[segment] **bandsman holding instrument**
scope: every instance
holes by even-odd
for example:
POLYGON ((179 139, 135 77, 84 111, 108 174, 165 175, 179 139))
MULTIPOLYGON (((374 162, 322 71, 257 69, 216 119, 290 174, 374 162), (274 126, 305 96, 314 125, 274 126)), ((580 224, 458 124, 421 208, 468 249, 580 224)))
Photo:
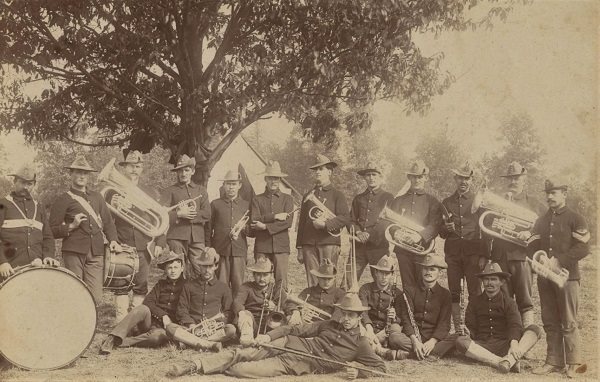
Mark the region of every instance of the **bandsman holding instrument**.
POLYGON ((465 335, 457 337, 455 344, 457 350, 468 357, 496 368, 503 373, 514 372, 520 372, 520 358, 536 344, 541 334, 541 329, 535 323, 523 328, 517 305, 515 301, 500 291, 501 286, 511 275, 502 271, 497 263, 489 262, 483 271, 476 275, 483 280, 484 292, 478 296, 470 296, 465 316, 465 335))
POLYGON ((441 220, 440 203, 436 198, 428 194, 423 190, 428 179, 429 169, 422 160, 416 160, 406 173, 411 185, 406 193, 395 198, 388 207, 410 223, 404 228, 401 223, 391 225, 390 233, 395 243, 399 243, 394 250, 398 259, 403 288, 417 286, 421 278, 421 272, 420 267, 417 263, 421 261, 424 255, 433 250, 433 241, 437 237, 441 220), (395 227, 400 224, 401 228, 395 227))
POLYGON ((59 266, 59 262, 54 258, 55 252, 54 239, 49 225, 44 207, 34 200, 31 193, 36 183, 36 176, 35 169, 30 165, 24 165, 8 176, 13 176, 13 189, 10 194, 0 200, 0 281, 14 273, 15 268, 29 264, 36 266, 46 265, 59 266))
POLYGON ((93 191, 88 187, 90 172, 96 172, 83 156, 78 156, 71 165, 64 167, 70 171, 71 183, 70 190, 58 196, 52 206, 50 216, 50 225, 55 239, 62 239, 62 253, 65 267, 79 277, 89 286, 97 306, 102 299, 103 273, 105 250, 105 243, 109 245, 110 251, 121 252, 123 248, 117 243, 118 238, 115 225, 105 200, 99 192, 93 191))
MULTIPOLYGON (((356 271, 357 280, 359 280, 368 264, 375 265, 385 255, 388 253, 388 243, 383 236, 381 227, 377 224, 379 220, 379 216, 384 207, 390 203, 394 198, 392 194, 382 189, 381 185, 383 181, 381 170, 377 164, 369 162, 365 168, 356 172, 365 180, 367 187, 365 191, 355 196, 352 202, 350 215, 357 240, 356 247, 356 271)), ((374 279, 374 271, 372 275, 374 279)))
MULTIPOLYGON (((580 282, 579 261, 589 254, 588 242, 591 237, 584 217, 566 205, 568 185, 558 179, 545 180, 545 192, 549 210, 537 220, 532 230, 527 249, 528 257, 540 250, 546 261, 540 266, 547 269, 548 275, 538 275, 537 279, 541 308, 541 315, 547 342, 547 353, 544 365, 534 370, 533 373, 543 375, 564 370, 565 364, 567 364, 566 375, 571 378, 585 370, 580 349, 580 337, 577 318, 580 282), (559 273, 566 276, 562 283, 556 283, 556 277, 559 273)), ((524 232, 520 238, 526 238, 530 233, 524 232)), ((539 261, 539 257, 534 256, 535 260, 539 261)))
POLYGON ((179 342, 199 350, 221 351, 223 342, 235 338, 236 328, 230 323, 232 318, 232 298, 231 291, 227 285, 215 277, 215 272, 219 265, 219 256, 213 248, 207 247, 197 260, 197 264, 201 272, 198 277, 185 283, 177 306, 176 319, 179 324, 174 323, 167 325, 166 329, 169 336, 179 342))
POLYGON ((448 265, 448 285, 452 295, 452 317, 455 329, 459 327, 461 319, 460 312, 461 279, 466 278, 470 298, 479 295, 481 290, 479 281, 476 274, 483 269, 489 258, 489 251, 481 237, 481 233, 478 221, 480 215, 479 211, 471 212, 475 194, 471 190, 473 182, 474 171, 470 163, 466 163, 458 169, 453 169, 456 186, 456 192, 442 202, 442 212, 443 224, 439 235, 446 240, 444 245, 445 259, 448 265))
POLYGON ((339 237, 342 229, 350 224, 349 210, 345 196, 342 192, 334 188, 331 182, 331 176, 337 163, 330 161, 325 155, 317 154, 315 163, 309 167, 313 172, 316 182, 316 186, 304 196, 300 212, 299 223, 296 245, 298 249, 298 261, 305 265, 308 287, 317 285, 317 279, 310 272, 321 264, 324 258, 330 259, 333 264, 337 265, 340 252, 341 241, 339 237))
POLYGON ((271 161, 267 165, 263 174, 266 185, 265 190, 262 194, 253 197, 251 211, 251 227, 255 236, 255 259, 267 258, 272 262, 274 269, 275 282, 281 282, 282 287, 287 291, 287 276, 290 250, 289 229, 292 224, 292 212, 294 208, 294 203, 291 196, 280 191, 281 178, 288 176, 281 171, 279 162, 271 161))
MULTIPOLYGON (((512 275, 503 286, 503 292, 507 293, 507 296, 515 299, 518 305, 524 327, 528 326, 534 322, 533 314, 532 287, 533 280, 531 268, 526 260, 526 250, 524 241, 518 244, 509 240, 522 229, 531 230, 538 216, 546 211, 544 205, 537 199, 524 191, 527 175, 527 169, 517 162, 511 162, 508 167, 507 173, 500 176, 506 179, 507 187, 506 200, 513 204, 503 209, 500 205, 497 212, 504 216, 491 219, 484 216, 482 229, 485 233, 490 232, 494 235, 488 235, 491 239, 491 259, 499 264, 502 270, 512 275), (513 206, 517 208, 521 207, 522 211, 510 212, 513 206)), ((489 206, 492 210, 495 206, 489 206)))
POLYGON ((367 339, 361 334, 360 321, 360 314, 367 309, 361 303, 355 293, 348 293, 337 306, 341 311, 341 318, 339 322, 330 320, 296 326, 289 325, 280 327, 266 334, 257 336, 256 343, 262 348, 241 348, 207 356, 187 363, 173 365, 170 376, 180 376, 195 372, 204 375, 223 373, 240 378, 265 378, 286 375, 304 375, 318 373, 329 373, 345 370, 347 379, 364 378, 378 375, 393 376, 387 373, 384 362, 373 351, 367 339))
POLYGON ((169 341, 165 328, 176 321, 176 309, 185 281, 183 275, 183 255, 167 251, 160 255, 157 261, 157 266, 164 271, 166 277, 159 280, 146 297, 142 304, 132 309, 116 326, 103 341, 100 350, 100 354, 109 355, 115 347, 159 347, 169 341), (131 337, 133 328, 137 328, 137 333, 131 337))
POLYGON ((211 201, 211 209, 210 240, 209 245, 213 246, 221 257, 217 273, 219 280, 231 287, 233 295, 237 294, 240 287, 243 282, 246 269, 246 260, 248 249, 246 235, 248 233, 249 203, 239 196, 239 191, 241 187, 241 175, 236 171, 228 171, 223 180, 224 196, 211 201))
POLYGON ((184 154, 180 157, 172 171, 177 173, 178 182, 164 190, 161 195, 160 202, 163 206, 170 207, 178 206, 169 212, 170 227, 167 234, 167 243, 172 251, 184 254, 186 261, 190 266, 186 268, 188 278, 197 277, 201 272, 195 261, 205 249, 205 231, 204 226, 211 218, 211 211, 206 189, 202 186, 192 182, 192 177, 195 172, 196 160, 184 154))

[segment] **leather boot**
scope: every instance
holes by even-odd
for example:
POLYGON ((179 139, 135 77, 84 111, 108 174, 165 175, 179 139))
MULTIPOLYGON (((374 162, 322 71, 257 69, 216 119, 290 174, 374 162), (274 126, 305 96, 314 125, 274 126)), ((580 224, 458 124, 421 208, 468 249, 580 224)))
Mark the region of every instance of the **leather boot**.
POLYGON ((111 353, 115 346, 115 336, 109 334, 103 341, 100 348, 99 353, 102 355, 107 355, 111 353))
POLYGON ((132 297, 132 299, 131 303, 132 309, 142 304, 146 296, 144 295, 134 293, 132 297))
MULTIPOLYGON (((532 348, 536 344, 539 339, 538 334, 531 330, 526 330, 520 340, 518 344, 520 351, 524 354, 532 348)), ((508 354, 503 358, 502 363, 502 370, 506 369, 510 370, 514 366, 517 361, 512 355, 508 354)))
POLYGON ((196 364, 194 362, 188 361, 189 362, 185 362, 171 365, 171 368, 167 374, 167 376, 172 377, 179 377, 184 375, 191 374, 197 371, 200 372, 197 368, 196 364))
POLYGON ((472 341, 464 354, 468 357, 489 365, 496 368, 507 374, 510 368, 506 369, 500 365, 501 361, 504 359, 492 353, 486 349, 472 341))
POLYGON ((530 311, 523 312, 521 313, 522 323, 523 327, 526 328, 530 325, 534 323, 534 317, 533 310, 528 310, 530 311))
POLYGON ((452 305, 452 313, 451 313, 454 326, 455 333, 459 333, 461 329, 461 324, 462 320, 461 315, 460 303, 457 303, 453 302, 452 305))
POLYGON ((119 322, 127 315, 129 307, 129 295, 125 294, 126 295, 115 295, 114 299, 115 303, 116 311, 116 321, 119 322))
POLYGON ((173 339, 189 346, 193 347, 197 350, 211 350, 216 352, 221 351, 222 347, 221 343, 209 341, 205 339, 200 338, 189 332, 185 329, 181 327, 177 328, 173 334, 173 339))

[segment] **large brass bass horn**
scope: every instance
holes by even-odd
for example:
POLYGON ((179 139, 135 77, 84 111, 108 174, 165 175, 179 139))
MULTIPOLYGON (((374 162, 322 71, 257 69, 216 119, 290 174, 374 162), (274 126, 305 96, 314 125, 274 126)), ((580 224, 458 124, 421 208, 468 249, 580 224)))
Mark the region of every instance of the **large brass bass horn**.
POLYGON ((523 247, 527 246, 526 241, 518 239, 518 234, 522 231, 530 231, 538 217, 536 213, 525 208, 511 201, 512 193, 508 193, 508 200, 492 193, 486 187, 482 187, 477 193, 474 199, 471 210, 473 214, 480 208, 487 210, 481 214, 479 221, 479 225, 482 231, 490 236, 504 240, 523 247), (487 216, 492 216, 491 226, 489 219, 486 221, 487 216))
POLYGON ((109 209, 114 215, 118 216, 126 221, 145 235, 153 238, 163 234, 169 229, 169 222, 168 209, 162 206, 132 183, 113 166, 116 160, 114 157, 103 169, 99 174, 97 179, 97 183, 103 182, 107 184, 100 192, 107 204, 109 209))
POLYGON ((402 238, 408 236, 409 234, 422 232, 421 231, 425 228, 404 217, 403 214, 399 214, 390 209, 389 207, 385 206, 379 216, 380 219, 386 220, 392 223, 385 229, 385 237, 389 243, 418 255, 425 255, 433 251, 435 247, 435 241, 432 239, 427 247, 418 243, 410 244, 403 239, 399 241, 394 240, 391 230, 394 229, 400 230, 402 238))

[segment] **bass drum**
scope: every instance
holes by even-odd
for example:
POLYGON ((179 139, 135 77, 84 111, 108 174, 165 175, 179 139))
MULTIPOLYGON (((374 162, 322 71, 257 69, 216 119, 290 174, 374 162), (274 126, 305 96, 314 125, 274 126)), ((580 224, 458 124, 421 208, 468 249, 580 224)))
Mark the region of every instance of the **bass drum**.
POLYGON ((0 284, 0 329, 2 333, 0 337, 0 353, 10 362, 20 368, 31 370, 51 370, 67 366, 81 356, 90 345, 94 337, 97 320, 97 311, 93 297, 85 283, 65 268, 25 266, 17 269, 16 273, 10 276, 0 284))

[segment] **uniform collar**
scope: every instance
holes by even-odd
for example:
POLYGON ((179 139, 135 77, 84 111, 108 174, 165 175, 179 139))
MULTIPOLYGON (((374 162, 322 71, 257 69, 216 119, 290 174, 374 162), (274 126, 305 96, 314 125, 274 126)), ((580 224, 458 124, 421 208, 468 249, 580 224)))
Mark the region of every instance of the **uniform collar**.
POLYGON ((264 194, 268 197, 274 195, 278 197, 280 196, 280 189, 278 189, 274 192, 272 192, 265 187, 265 191, 264 194))
POLYGON ((172 280, 166 276, 165 277, 163 280, 165 281, 163 282, 178 284, 186 281, 184 277, 183 276, 183 271, 182 274, 176 280, 172 280))
POLYGON ((370 193, 376 195, 382 192, 382 187, 375 188, 377 189, 372 190, 368 188, 365 190, 365 194, 369 194, 370 193))
POLYGON ((360 326, 355 326, 357 327, 347 330, 345 329, 341 323, 337 322, 335 323, 338 325, 338 329, 341 331, 346 332, 352 335, 359 335, 360 333, 360 326))
POLYGON ((200 285, 203 285, 207 283, 212 286, 213 285, 215 284, 216 280, 216 276, 212 276, 214 277, 210 280, 208 281, 204 281, 200 276, 195 279, 200 285))
POLYGON ((407 194, 414 194, 421 195, 425 194, 425 190, 423 189, 417 190, 409 189, 407 192, 407 194))
POLYGON ((181 182, 179 182, 178 181, 177 186, 181 188, 185 188, 186 186, 186 185, 190 187, 191 188, 195 188, 198 186, 193 182, 191 182, 187 184, 181 182))
MULTIPOLYGON (((441 287, 437 281, 436 281, 435 285, 431 288, 430 289, 432 293, 435 293, 439 291, 441 287)), ((423 291, 427 291, 429 288, 426 287, 423 281, 422 280, 419 284, 420 289, 423 291)))
POLYGON ((320 293, 333 294, 335 291, 336 287, 334 286, 328 289, 329 290, 322 289, 320 285, 317 285, 313 288, 315 288, 316 292, 320 293))
POLYGON ((556 211, 551 209, 554 213, 554 214, 558 214, 559 215, 563 213, 567 210, 568 206, 566 205, 557 210, 556 211))
POLYGON ((455 199, 459 199, 459 197, 461 197, 465 199, 469 199, 472 195, 472 191, 471 189, 465 193, 461 195, 460 195, 458 191, 459 190, 455 191, 454 196, 455 199))
POLYGON ((11 191, 10 196, 14 199, 19 200, 17 201, 28 200, 34 200, 29 192, 27 196, 21 196, 16 194, 15 191, 11 191))
POLYGON ((373 290, 379 292, 383 292, 391 295, 392 291, 392 284, 387 284, 389 285, 385 288, 387 289, 380 289, 375 281, 373 283, 373 290))
POLYGON ((90 193, 90 191, 88 187, 87 186, 85 192, 80 191, 75 189, 71 187, 70 190, 73 194, 80 196, 89 195, 90 193))
POLYGON ((324 191, 328 191, 332 189, 333 187, 332 183, 331 182, 326 186, 320 186, 316 185, 315 188, 315 190, 319 190, 320 189, 324 191))
POLYGON ((495 303, 500 301, 502 298, 502 291, 499 291, 496 295, 491 298, 490 299, 484 291, 482 294, 486 300, 490 300, 495 303))
POLYGON ((237 198, 231 199, 225 195, 223 198, 223 200, 227 203, 233 202, 237 204, 240 202, 240 197, 238 193, 238 196, 235 197, 237 198))
POLYGON ((512 200, 519 200, 526 199, 526 194, 524 191, 516 195, 512 195, 512 200))

